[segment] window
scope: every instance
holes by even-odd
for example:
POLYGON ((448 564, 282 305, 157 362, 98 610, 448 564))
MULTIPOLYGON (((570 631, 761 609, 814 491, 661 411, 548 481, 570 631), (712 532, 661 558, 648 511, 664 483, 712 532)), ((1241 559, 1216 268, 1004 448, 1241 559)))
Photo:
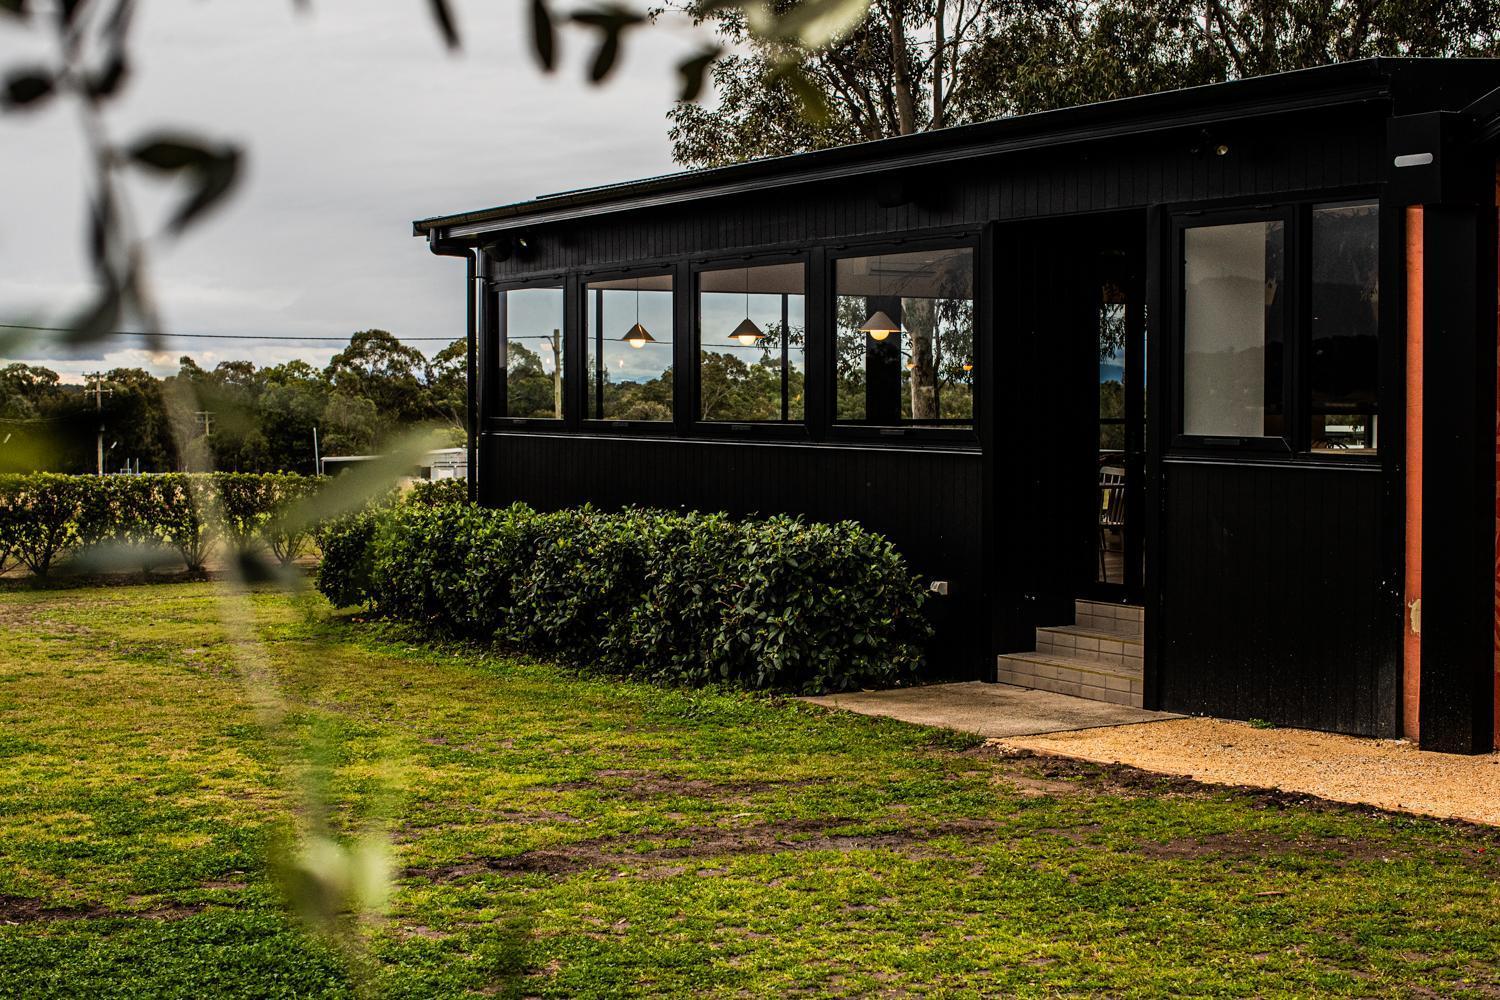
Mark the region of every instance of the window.
POLYGON ((1184 235, 1184 291, 1183 434, 1194 436, 1240 438, 1275 438, 1283 435, 1283 342, 1285 225, 1280 219, 1188 228, 1184 235))
POLYGON ((559 286, 516 288, 500 292, 501 320, 501 364, 505 372, 506 392, 505 415, 509 417, 562 419, 564 290, 559 286))
POLYGON ((673 386, 672 363, 673 318, 672 275, 662 274, 587 283, 585 287, 584 331, 585 335, 587 384, 585 411, 586 418, 634 421, 670 421, 673 416, 673 386))
POLYGON ((835 269, 837 421, 847 423, 942 426, 971 424, 973 413, 974 323, 973 250, 961 248, 845 258, 837 260, 835 269))
POLYGON ((1310 361, 1310 444, 1313 451, 1332 452, 1351 450, 1373 452, 1377 445, 1378 315, 1379 226, 1377 206, 1371 202, 1314 206, 1311 213, 1310 361))
POLYGON ((759 422, 801 421, 804 412, 805 354, 805 265, 796 263, 704 271, 698 277, 699 417, 705 421, 759 422))

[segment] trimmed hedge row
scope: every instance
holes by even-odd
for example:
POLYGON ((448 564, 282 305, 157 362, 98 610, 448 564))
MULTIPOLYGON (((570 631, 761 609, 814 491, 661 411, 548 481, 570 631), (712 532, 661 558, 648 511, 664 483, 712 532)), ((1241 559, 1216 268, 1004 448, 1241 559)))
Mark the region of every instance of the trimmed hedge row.
POLYGON ((151 552, 162 549, 175 550, 189 570, 199 571, 221 539, 235 552, 250 552, 262 544, 285 566, 304 551, 311 537, 311 527, 291 522, 284 514, 291 504, 316 489, 319 479, 289 474, 160 474, 103 477, 34 473, 0 475, 0 572, 18 560, 36 576, 46 576, 59 559, 68 555, 85 555, 113 544, 151 552))
POLYGON ((925 591, 890 542, 852 522, 821 525, 786 516, 736 521, 724 515, 635 509, 610 514, 587 507, 543 514, 519 504, 499 511, 465 503, 424 502, 420 497, 338 519, 322 529, 318 587, 336 606, 367 605, 382 615, 417 622, 463 637, 501 641, 612 673, 674 683, 727 683, 752 687, 821 691, 901 684, 915 678, 931 630, 922 612, 925 591))

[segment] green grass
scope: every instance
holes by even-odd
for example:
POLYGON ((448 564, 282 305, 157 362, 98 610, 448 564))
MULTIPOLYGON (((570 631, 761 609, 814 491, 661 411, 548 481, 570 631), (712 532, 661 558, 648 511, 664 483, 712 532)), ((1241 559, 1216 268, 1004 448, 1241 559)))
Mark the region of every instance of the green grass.
POLYGON ((322 747, 335 827, 350 832, 383 817, 390 822, 401 875, 387 915, 363 928, 372 990, 385 996, 898 995, 1496 996, 1500 991, 1500 837, 1497 832, 1033 757, 1003 757, 951 734, 818 710, 780 698, 669 690, 599 679, 334 616, 322 605, 257 593, 257 628, 290 705, 280 736, 268 735, 236 674, 210 584, 0 594, 0 996, 352 996, 351 961, 289 918, 267 865, 269 847, 288 832, 309 747, 322 747))

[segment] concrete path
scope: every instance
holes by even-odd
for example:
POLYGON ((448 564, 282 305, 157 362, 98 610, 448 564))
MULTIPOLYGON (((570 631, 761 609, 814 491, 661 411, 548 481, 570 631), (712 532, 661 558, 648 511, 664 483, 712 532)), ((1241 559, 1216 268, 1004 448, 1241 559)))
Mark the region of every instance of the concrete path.
POLYGON ((1372 739, 1293 729, 1258 729, 1245 723, 1206 718, 1188 718, 1156 725, 1013 737, 993 741, 996 745, 1105 763, 1121 763, 1156 772, 1184 776, 1208 783, 1272 788, 1344 802, 1500 826, 1500 754, 1464 756, 1421 751, 1405 741, 1372 739))
POLYGON ((1420 751, 1405 741, 1371 739, 1292 729, 1258 729, 1245 723, 1146 711, 1002 684, 970 682, 806 698, 809 703, 981 735, 997 746, 1105 763, 1117 763, 1214 784, 1271 788, 1348 803, 1500 826, 1500 754, 1462 756, 1420 751))
POLYGON ((1147 711, 1016 686, 974 681, 878 691, 866 691, 806 698, 811 703, 867 715, 888 717, 907 722, 957 730, 991 738, 1024 736, 1183 718, 1167 713, 1147 711))

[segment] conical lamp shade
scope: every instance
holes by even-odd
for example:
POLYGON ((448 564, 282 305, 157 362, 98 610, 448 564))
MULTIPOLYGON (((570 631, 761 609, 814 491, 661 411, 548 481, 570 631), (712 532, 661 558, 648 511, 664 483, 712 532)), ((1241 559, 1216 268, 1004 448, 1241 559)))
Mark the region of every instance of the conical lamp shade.
POLYGON ((900 326, 896 323, 882 310, 876 310, 859 328, 862 332, 866 332, 873 340, 882 341, 892 333, 899 332, 900 326))
POLYGON ((750 347, 764 339, 765 335, 753 321, 747 317, 736 328, 730 335, 730 339, 737 339, 742 346, 750 347))
POLYGON ((648 343, 655 343, 655 339, 651 335, 638 321, 621 339, 626 342, 632 347, 638 349, 642 348, 648 343))

